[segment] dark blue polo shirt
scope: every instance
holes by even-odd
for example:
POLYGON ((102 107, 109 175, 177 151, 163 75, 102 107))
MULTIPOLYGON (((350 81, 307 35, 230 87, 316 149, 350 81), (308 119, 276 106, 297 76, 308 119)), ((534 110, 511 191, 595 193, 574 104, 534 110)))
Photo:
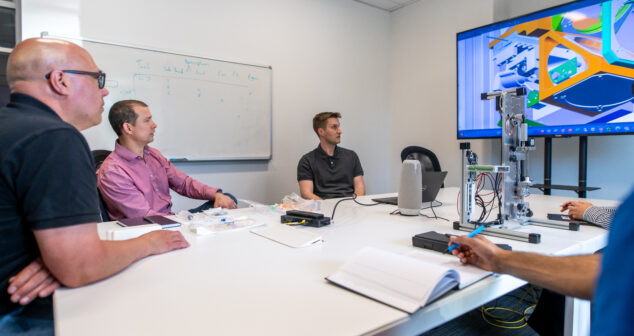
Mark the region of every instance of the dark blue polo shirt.
POLYGON ((5 314, 19 306, 10 302, 7 292, 9 278, 18 272, 41 254, 32 231, 100 221, 94 164, 87 142, 80 132, 71 125, 63 121, 54 111, 40 101, 23 94, 12 94, 8 105, 0 110, 0 315, 5 314))
POLYGON ((363 176, 363 170, 359 158, 355 152, 336 145, 333 156, 328 156, 319 144, 316 149, 304 155, 299 161, 297 169, 297 177, 298 181, 305 180, 309 180, 313 181, 314 187, 313 193, 318 196, 324 199, 350 196, 354 194, 354 186, 353 179, 357 176, 363 176))

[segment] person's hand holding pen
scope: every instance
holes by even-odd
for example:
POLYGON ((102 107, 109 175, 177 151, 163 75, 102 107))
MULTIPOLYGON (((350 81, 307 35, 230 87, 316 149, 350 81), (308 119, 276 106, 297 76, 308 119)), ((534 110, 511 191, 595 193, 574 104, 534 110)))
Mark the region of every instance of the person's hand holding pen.
POLYGON ((568 211, 568 215, 573 219, 582 220, 585 212, 592 204, 592 203, 581 201, 568 201, 562 204, 560 212, 568 211))
POLYGON ((470 238, 463 236, 451 236, 450 238, 449 245, 461 244, 453 250, 452 253, 459 258, 462 263, 467 264, 472 264, 486 270, 498 273, 501 273, 502 258, 508 253, 512 253, 513 252, 503 250, 481 235, 477 235, 476 237, 470 238))

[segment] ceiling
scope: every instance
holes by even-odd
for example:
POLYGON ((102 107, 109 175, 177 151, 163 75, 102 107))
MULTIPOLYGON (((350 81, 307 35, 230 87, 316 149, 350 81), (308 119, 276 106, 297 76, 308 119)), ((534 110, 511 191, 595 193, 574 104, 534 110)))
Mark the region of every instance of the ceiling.
POLYGON ((416 2, 420 0, 352 0, 354 1, 362 3, 369 6, 373 7, 390 12, 392 12, 396 10, 416 2))

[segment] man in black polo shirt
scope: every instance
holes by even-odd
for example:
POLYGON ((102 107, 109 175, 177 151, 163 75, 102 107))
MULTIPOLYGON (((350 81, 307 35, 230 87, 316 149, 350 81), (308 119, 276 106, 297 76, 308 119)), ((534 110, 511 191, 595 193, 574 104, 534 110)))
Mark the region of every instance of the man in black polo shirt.
POLYGON ((321 199, 351 196, 353 194, 360 196, 365 194, 365 187, 363 179, 363 170, 357 154, 353 151, 337 146, 341 140, 341 131, 339 119, 342 115, 337 112, 323 112, 316 115, 313 119, 313 128, 319 138, 320 142, 316 149, 306 154, 300 159, 297 170, 297 177, 299 184, 301 196, 306 199, 321 199))
POLYGON ((9 57, 7 64, 7 79, 11 92, 10 103, 0 111, 0 335, 34 334, 41 335, 53 334, 52 306, 50 298, 34 298, 55 279, 65 286, 76 287, 102 279, 118 272, 140 258, 188 246, 180 232, 156 231, 132 240, 113 242, 99 240, 96 223, 100 221, 95 171, 90 150, 80 131, 99 124, 103 110, 103 97, 109 93, 104 87, 105 77, 86 50, 69 42, 52 39, 28 39, 18 44, 9 57))

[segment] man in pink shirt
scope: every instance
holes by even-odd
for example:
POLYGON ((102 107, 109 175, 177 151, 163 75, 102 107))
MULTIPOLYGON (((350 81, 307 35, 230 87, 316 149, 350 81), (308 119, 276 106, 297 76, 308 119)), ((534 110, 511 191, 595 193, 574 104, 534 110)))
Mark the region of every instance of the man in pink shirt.
POLYGON ((104 161, 97 173, 99 190, 106 206, 110 219, 114 220, 152 215, 173 215, 170 189, 186 197, 209 201, 192 211, 199 211, 213 207, 236 208, 236 201, 232 196, 223 194, 221 189, 210 187, 193 179, 179 170, 156 149, 147 145, 154 140, 154 133, 157 126, 146 103, 135 100, 126 100, 115 103, 111 108, 109 114, 109 122, 118 136, 114 150, 104 161))

